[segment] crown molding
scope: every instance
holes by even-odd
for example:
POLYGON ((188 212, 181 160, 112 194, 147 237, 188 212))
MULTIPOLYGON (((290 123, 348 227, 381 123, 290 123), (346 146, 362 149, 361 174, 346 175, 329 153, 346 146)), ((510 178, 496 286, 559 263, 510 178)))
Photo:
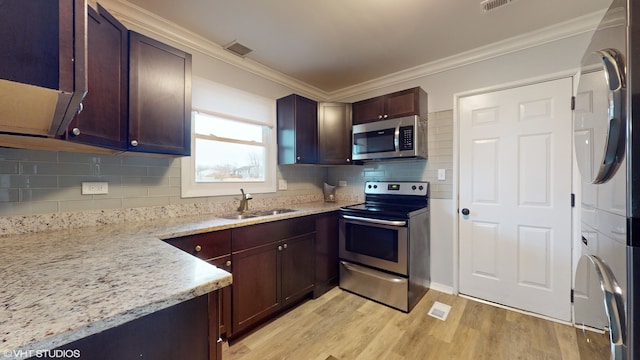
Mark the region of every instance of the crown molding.
POLYGON ((603 10, 551 26, 474 49, 394 73, 335 91, 330 93, 330 98, 334 100, 347 98, 378 89, 379 88, 413 80, 497 57, 535 47, 595 30, 606 11, 603 10))
POLYGON ((334 101, 351 97, 385 87, 413 80, 511 53, 531 48, 555 41, 585 33, 596 29, 606 10, 596 12, 548 27, 447 57, 331 92, 325 91, 300 81, 250 59, 236 56, 223 49, 221 45, 212 42, 155 14, 134 5, 125 0, 104 0, 99 3, 128 27, 164 38, 178 45, 185 46, 241 69, 289 88, 296 92, 320 101, 334 101))
POLYGON ((250 59, 239 57, 223 49, 221 45, 214 43, 199 35, 175 24, 157 15, 123 0, 104 0, 99 3, 128 28, 137 31, 143 32, 148 35, 155 35, 163 38, 180 46, 189 48, 236 67, 289 88, 299 93, 316 99, 320 101, 328 101, 329 93, 293 78, 250 59))

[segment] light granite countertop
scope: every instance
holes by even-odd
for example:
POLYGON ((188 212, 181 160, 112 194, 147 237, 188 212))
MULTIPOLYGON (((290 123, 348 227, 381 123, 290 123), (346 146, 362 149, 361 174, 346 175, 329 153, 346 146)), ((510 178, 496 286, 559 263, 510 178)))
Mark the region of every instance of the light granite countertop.
POLYGON ((2 282, 0 289, 0 359, 24 358, 20 352, 49 350, 232 284, 231 274, 167 244, 161 240, 175 237, 250 225, 265 222, 334 211, 347 204, 316 202, 291 205, 295 212, 238 220, 222 219, 213 214, 139 222, 135 222, 15 235, 0 237, 0 278, 2 282))

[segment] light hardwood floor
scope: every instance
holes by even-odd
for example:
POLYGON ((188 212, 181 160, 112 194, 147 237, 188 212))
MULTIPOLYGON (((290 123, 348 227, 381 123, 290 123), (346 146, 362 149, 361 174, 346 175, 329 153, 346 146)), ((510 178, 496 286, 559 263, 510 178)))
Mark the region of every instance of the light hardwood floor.
POLYGON ((230 344, 223 343, 223 360, 276 359, 315 360, 388 359, 392 360, 409 359, 579 359, 608 359, 608 354, 596 353, 608 339, 603 335, 578 331, 572 327, 471 300, 430 290, 409 314, 398 311, 342 290, 336 287, 317 299, 308 301, 230 344), (428 312, 435 301, 453 306, 445 322, 430 316, 428 312), (585 336, 589 337, 589 341, 578 340, 585 336))

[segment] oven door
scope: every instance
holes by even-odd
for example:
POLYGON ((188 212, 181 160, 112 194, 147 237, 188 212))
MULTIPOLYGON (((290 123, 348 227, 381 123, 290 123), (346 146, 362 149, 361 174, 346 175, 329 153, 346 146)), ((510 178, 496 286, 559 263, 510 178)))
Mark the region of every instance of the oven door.
POLYGON ((386 220, 346 215, 342 214, 339 223, 339 255, 341 259, 403 275, 408 277, 408 268, 407 257, 408 243, 407 220, 386 220))

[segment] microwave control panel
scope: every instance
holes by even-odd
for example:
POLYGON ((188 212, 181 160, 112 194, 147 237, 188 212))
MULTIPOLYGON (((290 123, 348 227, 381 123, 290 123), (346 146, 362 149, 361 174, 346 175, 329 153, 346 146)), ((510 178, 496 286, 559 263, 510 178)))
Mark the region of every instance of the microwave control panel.
POLYGON ((414 126, 405 126, 399 128, 399 151, 410 150, 414 150, 414 145, 413 141, 414 139, 414 126))

